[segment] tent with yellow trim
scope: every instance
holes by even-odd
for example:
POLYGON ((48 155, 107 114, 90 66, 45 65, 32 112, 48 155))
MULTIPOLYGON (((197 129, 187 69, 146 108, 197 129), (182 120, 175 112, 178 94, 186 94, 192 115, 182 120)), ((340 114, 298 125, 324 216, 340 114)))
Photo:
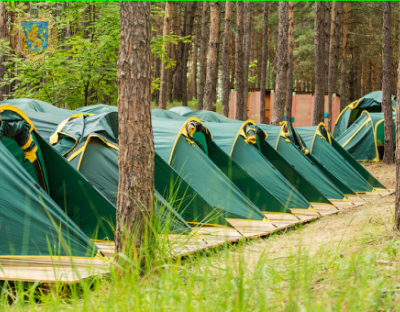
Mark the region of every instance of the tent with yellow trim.
MULTIPOLYGON (((74 118, 69 118, 62 122, 50 138, 51 144, 78 170, 92 183, 116 206, 117 201, 119 173, 118 166, 118 116, 116 111, 94 115, 76 114, 74 118)), ((155 188, 156 208, 159 213, 164 229, 168 229, 170 233, 187 234, 190 228, 186 222, 212 224, 230 227, 229 223, 220 215, 190 186, 156 153, 155 160, 155 188)))
MULTIPOLYGON (((315 188, 306 181, 300 177, 296 176, 298 179, 295 184, 300 188, 310 188, 304 195, 294 186, 277 169, 263 154, 263 144, 266 133, 260 129, 251 120, 232 123, 218 123, 210 122, 204 123, 202 133, 205 139, 201 140, 200 132, 198 131, 193 134, 194 139, 203 147, 209 157, 242 191, 255 204, 265 213, 273 212, 278 213, 286 212, 297 213, 317 214, 316 210, 312 210, 309 200, 313 200, 330 204, 328 200, 315 188), (231 162, 226 160, 231 157, 231 162)), ((292 179, 295 174, 293 168, 288 165, 287 170, 293 175, 288 178, 292 179)), ((271 150, 266 153, 271 157, 271 150)), ((273 150, 272 154, 277 154, 273 150)))
MULTIPOLYGON (((186 121, 163 119, 153 117, 153 130, 156 152, 181 175, 186 182, 191 186, 213 207, 233 225, 237 228, 237 221, 241 221, 245 220, 260 222, 259 227, 264 227, 264 231, 269 231, 273 227, 260 210, 241 190, 241 188, 234 184, 214 162, 209 157, 213 150, 209 149, 207 142, 210 138, 199 119, 195 117, 190 118, 186 121)), ((221 161, 228 166, 230 161, 235 171, 246 177, 245 172, 240 168, 234 164, 228 155, 221 153, 221 161)), ((211 148, 217 148, 216 144, 211 148)))
MULTIPOLYGON (((363 111, 366 111, 371 113, 382 112, 382 91, 374 91, 353 102, 343 109, 343 110, 338 117, 335 124, 335 129, 333 135, 335 139, 342 135, 355 121, 359 118, 363 111)), ((392 96, 392 107, 393 111, 396 111, 396 101, 394 96, 392 96)))
POLYGON ((322 123, 317 126, 311 127, 302 127, 296 128, 296 134, 298 134, 298 141, 300 145, 309 151, 307 155, 318 167, 324 173, 346 194, 360 194, 377 193, 382 191, 387 192, 387 189, 360 164, 344 149, 341 146, 335 139, 331 137, 324 124, 322 123))
MULTIPOLYGON (((379 162, 384 153, 384 113, 371 113, 364 111, 358 119, 340 136, 335 140, 358 161, 370 161, 379 162)), ((393 127, 394 143, 396 140, 395 113, 393 113, 393 127)))
MULTIPOLYGON (((15 108, 11 110, 2 105, 0 109, 0 156, 2 160, 0 164, 0 224, 0 264, 2 258, 28 259, 30 257, 42 257, 46 258, 52 256, 88 258, 98 257, 102 259, 102 255, 81 228, 65 213, 64 208, 74 208, 70 201, 63 202, 60 196, 65 189, 62 184, 58 184, 55 178, 47 173, 47 158, 43 156, 42 143, 33 126, 20 110, 15 108)), ((83 204, 90 204, 78 189, 75 197, 82 200, 83 204)), ((90 193, 90 186, 81 179, 81 187, 90 193)))
POLYGON ((36 182, 52 199, 83 231, 88 236, 92 239, 113 239, 113 226, 115 226, 115 207, 83 176, 78 172, 55 150, 39 135, 37 129, 30 119, 23 111, 16 107, 9 105, 0 105, 0 118, 12 125, 14 134, 10 131, 8 136, 3 137, 2 143, 11 153, 36 182), (18 142, 16 134, 25 132, 29 133, 29 141, 18 142))

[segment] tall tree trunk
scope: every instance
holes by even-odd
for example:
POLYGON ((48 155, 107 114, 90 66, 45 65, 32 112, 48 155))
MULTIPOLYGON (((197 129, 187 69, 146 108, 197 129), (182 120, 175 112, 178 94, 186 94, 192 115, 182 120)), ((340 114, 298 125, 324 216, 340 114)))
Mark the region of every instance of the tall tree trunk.
POLYGON ((200 56, 200 62, 199 79, 198 102, 197 110, 202 110, 203 108, 203 102, 205 85, 206 59, 206 51, 207 45, 206 47, 207 41, 207 18, 208 2, 204 1, 203 4, 202 20, 201 33, 200 56))
POLYGON ((244 29, 243 25, 244 21, 244 3, 239 1, 237 3, 237 15, 236 30, 235 49, 236 85, 236 104, 235 119, 240 120, 244 120, 243 111, 243 106, 245 105, 244 90, 243 64, 243 33, 244 29))
MULTIPOLYGON (((395 153, 396 159, 396 187, 395 191, 396 191, 395 214, 395 222, 397 230, 400 230, 400 175, 400 114, 396 114, 396 155, 395 153)), ((397 94, 400 95, 400 79, 398 79, 397 84, 397 94)), ((397 107, 400 107, 400 96, 397 96, 397 107)), ((399 64, 398 65, 398 77, 400 77, 400 60, 398 60, 399 64)), ((399 48, 400 50, 400 46, 399 44, 399 48)))
POLYGON ((260 28, 258 34, 259 36, 258 41, 257 52, 258 50, 257 59, 257 84, 258 88, 261 88, 261 84, 262 66, 262 54, 263 36, 263 28, 260 28))
POLYGON ((230 31, 231 15, 233 4, 231 1, 227 1, 225 7, 225 21, 223 37, 222 60, 222 113, 224 116, 229 117, 229 99, 230 91, 229 72, 230 42, 230 31))
POLYGON ((294 28, 294 12, 293 14, 294 1, 289 1, 289 9, 288 14, 289 20, 288 43, 288 75, 287 73, 288 80, 287 84, 286 105, 286 121, 291 122, 292 114, 292 105, 293 95, 292 97, 293 89, 293 60, 294 38, 293 34, 294 28))
POLYGON ((217 59, 219 36, 220 14, 220 4, 217 0, 210 3, 210 17, 211 21, 210 28, 210 36, 208 53, 207 58, 207 73, 205 89, 204 100, 204 109, 211 111, 213 104, 213 87, 215 83, 215 79, 216 75, 217 59))
MULTIPOLYGON (((219 73, 220 53, 220 33, 221 35, 220 28, 220 23, 218 26, 218 39, 216 49, 217 53, 216 60, 215 74, 214 83, 212 87, 212 102, 213 104, 211 110, 215 112, 216 112, 216 106, 217 100, 218 94, 217 96, 218 89, 219 73)), ((220 15, 219 24, 221 21, 221 13, 220 11, 220 15)))
POLYGON ((234 89, 235 85, 235 74, 236 70, 235 63, 235 37, 233 34, 233 32, 231 32, 230 35, 230 66, 231 70, 230 79, 230 89, 234 89))
POLYGON ((338 64, 339 55, 340 35, 340 18, 341 2, 334 1, 332 4, 332 17, 330 35, 330 41, 329 62, 328 85, 328 114, 329 112, 327 127, 329 132, 333 130, 332 125, 332 107, 333 95, 336 91, 336 87, 338 64))
POLYGON ((325 47, 324 40, 325 38, 324 23, 325 3, 318 1, 315 4, 315 24, 314 22, 315 31, 315 92, 312 125, 317 125, 321 122, 323 122, 324 116, 324 105, 325 87, 324 89, 325 81, 325 47))
POLYGON ((349 12, 349 2, 347 1, 345 2, 344 3, 344 8, 343 31, 343 41, 342 48, 343 50, 342 55, 341 70, 340 93, 340 111, 342 111, 346 106, 346 78, 347 64, 348 42, 348 34, 349 12))
MULTIPOLYGON (((154 77, 155 79, 160 78, 160 74, 161 62, 160 58, 153 56, 155 57, 154 68, 154 77)), ((161 36, 162 32, 162 25, 161 18, 161 14, 158 14, 157 17, 157 36, 161 36)), ((160 94, 159 90, 154 90, 152 96, 152 100, 155 101, 156 104, 159 105, 159 94, 160 94)))
MULTIPOLYGON (((182 106, 188 106, 188 94, 187 90, 188 88, 187 83, 188 65, 187 67, 189 49, 191 44, 188 42, 183 44, 182 66, 182 84, 181 88, 182 96, 182 106)), ((192 36, 193 26, 197 2, 193 1, 188 1, 190 2, 186 2, 187 17, 185 21, 185 36, 192 36)))
POLYGON ((279 5, 279 21, 278 38, 277 61, 277 70, 276 81, 275 94, 274 107, 272 121, 272 125, 279 125, 280 122, 283 121, 284 114, 284 110, 286 98, 287 86, 288 52, 288 3, 280 0, 279 5))
POLYGON ((192 99, 197 96, 197 73, 198 53, 198 45, 199 29, 200 28, 196 27, 195 38, 193 48, 193 53, 192 57, 193 61, 192 75, 191 80, 191 92, 190 100, 194 100, 192 99))
POLYGON ((382 106, 384 114, 384 129, 385 135, 384 152, 383 163, 390 164, 394 163, 394 143, 393 132, 392 109, 391 93, 392 75, 392 62, 391 58, 392 54, 391 35, 391 5, 389 1, 384 1, 383 4, 383 78, 382 101, 382 106))
MULTIPOLYGON (((159 108, 162 109, 166 109, 167 99, 169 89, 168 82, 169 82, 168 75, 170 71, 170 68, 166 68, 167 64, 163 61, 161 67, 160 83, 161 82, 159 97, 159 108)), ((164 19, 163 34, 164 36, 169 35, 170 31, 170 21, 173 8, 173 2, 171 1, 167 1, 165 7, 165 14, 164 19)))
MULTIPOLYGON (((173 99, 179 102, 183 101, 182 100, 182 61, 184 50, 184 43, 180 42, 177 47, 176 61, 174 81, 173 94, 173 99)), ((190 13, 187 7, 186 6, 185 12, 183 16, 183 21, 179 22, 179 25, 183 22, 183 28, 181 32, 181 36, 185 36, 186 34, 186 29, 187 21, 189 17, 190 13)))
POLYGON ((117 252, 126 252, 132 249, 132 243, 137 248, 141 247, 145 232, 149 233, 149 218, 152 214, 154 185, 154 154, 155 156, 151 119, 151 52, 150 48, 151 38, 150 11, 150 2, 127 2, 120 3, 120 28, 121 39, 118 63, 118 98, 119 120, 119 180, 117 206, 117 222, 115 240, 117 252))
POLYGON ((325 82, 324 85, 325 87, 324 92, 328 92, 329 80, 329 71, 330 39, 330 25, 331 27, 330 18, 331 20, 330 13, 330 2, 326 0, 325 4, 325 8, 324 29, 324 35, 325 51, 324 60, 325 58, 324 75, 325 82))
POLYGON ((265 92, 267 72, 268 50, 268 6, 269 2, 265 0, 264 4, 263 15, 263 26, 262 39, 263 37, 262 44, 262 52, 261 71, 260 94, 260 123, 265 123, 265 92))
POLYGON ((245 102, 243 106, 243 118, 244 120, 248 119, 248 79, 249 73, 248 75, 249 70, 251 46, 251 2, 246 0, 245 5, 245 9, 246 13, 244 35, 244 52, 243 69, 244 85, 243 89, 244 95, 244 100, 245 102))
MULTIPOLYGON (((2 40, 6 39, 7 35, 6 17, 6 13, 5 2, 1 1, 0 4, 0 40, 2 40)), ((0 79, 3 79, 5 74, 6 74, 7 69, 5 65, 2 64, 5 62, 6 58, 5 56, 1 56, 0 59, 0 79)), ((4 98, 5 94, 7 94, 8 86, 4 86, 0 88, 0 101, 2 101, 6 98, 4 98)))

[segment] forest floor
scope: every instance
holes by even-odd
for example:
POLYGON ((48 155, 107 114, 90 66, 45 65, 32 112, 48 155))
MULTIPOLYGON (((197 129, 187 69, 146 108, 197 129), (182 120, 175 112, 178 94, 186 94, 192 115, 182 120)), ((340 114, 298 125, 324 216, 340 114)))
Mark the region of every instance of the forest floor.
MULTIPOLYGON (((55 290, 40 296, 40 305, 33 301, 27 304, 24 296, 10 308, 19 311, 55 311, 60 310, 75 311, 267 311, 400 311, 400 233, 394 230, 393 221, 395 195, 390 195, 370 203, 343 211, 265 238, 244 241, 232 246, 227 246, 182 260, 162 262, 152 273, 138 274, 135 270, 132 274, 121 278, 115 275, 88 284, 82 283, 80 291, 73 291, 66 296, 55 290)), ((364 164, 388 188, 395 188, 395 165, 364 164)))

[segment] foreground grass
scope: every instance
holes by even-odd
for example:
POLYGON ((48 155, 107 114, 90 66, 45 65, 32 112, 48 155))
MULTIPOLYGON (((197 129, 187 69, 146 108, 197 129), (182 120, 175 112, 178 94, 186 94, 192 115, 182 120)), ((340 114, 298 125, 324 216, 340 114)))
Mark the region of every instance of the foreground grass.
POLYGON ((331 216, 284 233, 277 234, 266 239, 260 239, 244 242, 209 253, 191 257, 182 261, 156 262, 152 272, 141 274, 137 269, 121 278, 114 274, 105 278, 83 283, 68 293, 54 290, 34 296, 29 293, 18 292, 11 306, 5 298, 10 296, 3 291, 0 310, 10 309, 14 311, 216 311, 393 311, 400 310, 400 261, 398 253, 400 247, 399 234, 393 230, 393 215, 394 195, 364 207, 351 209, 336 216, 331 216))

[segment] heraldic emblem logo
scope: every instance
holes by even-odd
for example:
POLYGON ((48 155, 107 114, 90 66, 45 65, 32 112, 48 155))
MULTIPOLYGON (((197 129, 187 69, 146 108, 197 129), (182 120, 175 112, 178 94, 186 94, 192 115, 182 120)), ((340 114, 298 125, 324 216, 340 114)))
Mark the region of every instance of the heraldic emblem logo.
POLYGON ((16 27, 13 32, 13 36, 17 36, 18 40, 16 48, 16 53, 25 55, 26 62, 32 61, 34 63, 43 61, 46 54, 54 52, 57 44, 57 33, 54 20, 50 15, 45 15, 41 18, 39 9, 31 9, 30 15, 27 14, 19 15, 16 21, 16 27))

